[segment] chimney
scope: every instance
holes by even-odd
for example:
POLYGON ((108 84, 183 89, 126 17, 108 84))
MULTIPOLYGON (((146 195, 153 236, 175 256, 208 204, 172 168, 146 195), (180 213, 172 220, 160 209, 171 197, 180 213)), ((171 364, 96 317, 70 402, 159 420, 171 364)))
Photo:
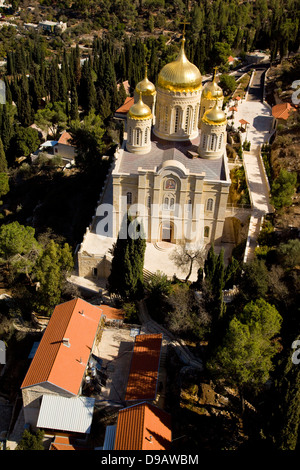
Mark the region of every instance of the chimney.
POLYGON ((69 338, 63 338, 62 342, 65 346, 70 347, 70 345, 69 338))

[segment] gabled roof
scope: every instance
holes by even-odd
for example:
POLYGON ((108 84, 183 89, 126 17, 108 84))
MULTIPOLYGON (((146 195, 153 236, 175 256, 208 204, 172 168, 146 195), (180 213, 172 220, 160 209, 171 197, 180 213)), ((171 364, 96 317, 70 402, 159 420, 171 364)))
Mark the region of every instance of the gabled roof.
POLYGON ((289 116, 290 111, 294 109, 290 103, 284 102, 286 103, 281 103, 276 105, 272 107, 272 114, 274 118, 278 119, 282 119, 287 120, 289 116))
POLYGON ((169 414, 155 406, 147 403, 143 403, 123 409, 119 411, 114 450, 169 450, 172 438, 171 425, 171 417, 169 414))
POLYGON ((134 103, 134 97, 126 97, 125 101, 122 106, 118 108, 115 112, 116 113, 127 114, 130 108, 134 103))
POLYGON ((136 335, 135 341, 127 387, 125 399, 126 401, 133 400, 140 400, 155 399, 160 358, 163 334, 136 335))
POLYGON ((84 373, 88 362, 101 316, 101 311, 99 307, 90 304, 79 298, 61 304, 56 306, 48 324, 22 384, 21 389, 28 387, 47 382, 67 391, 75 395, 79 392, 84 373))
POLYGON ((58 141, 59 144, 62 144, 72 146, 71 141, 72 138, 70 134, 66 131, 64 132, 63 132, 58 141))

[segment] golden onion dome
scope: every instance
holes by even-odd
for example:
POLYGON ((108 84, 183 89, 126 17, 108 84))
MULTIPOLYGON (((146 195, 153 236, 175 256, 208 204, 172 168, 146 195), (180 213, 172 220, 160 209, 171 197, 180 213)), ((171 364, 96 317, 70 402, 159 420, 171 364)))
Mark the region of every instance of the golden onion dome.
POLYGON ((220 109, 218 105, 218 101, 217 99, 214 105, 214 106, 206 111, 203 116, 202 119, 203 122, 210 125, 221 125, 226 124, 227 120, 226 116, 222 109, 220 109))
POLYGON ((214 72, 213 80, 210 82, 206 83, 203 89, 202 96, 204 98, 209 100, 213 100, 223 98, 223 91, 221 87, 216 83, 216 69, 214 72))
POLYGON ((160 72, 158 76, 158 87, 171 91, 194 91, 202 88, 202 77, 200 72, 198 68, 187 59, 184 48, 185 38, 183 37, 180 51, 175 61, 165 65, 160 72))
POLYGON ((144 79, 141 81, 136 85, 136 89, 137 93, 141 93, 140 92, 145 95, 151 95, 155 93, 156 91, 154 84, 148 79, 147 74, 147 69, 146 67, 145 75, 144 79))
POLYGON ((132 118, 133 119, 148 119, 152 118, 152 114, 150 109, 142 100, 142 94, 140 91, 140 96, 138 101, 130 107, 130 108, 128 112, 128 117, 132 118))

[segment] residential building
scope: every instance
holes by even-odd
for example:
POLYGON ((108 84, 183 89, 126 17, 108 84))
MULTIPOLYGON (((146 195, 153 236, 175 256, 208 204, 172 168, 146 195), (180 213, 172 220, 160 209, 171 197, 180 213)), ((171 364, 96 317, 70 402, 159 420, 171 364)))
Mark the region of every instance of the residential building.
POLYGON ((49 322, 35 353, 26 375, 21 386, 25 423, 30 425, 33 429, 38 426, 48 428, 47 420, 56 421, 59 431, 63 426, 61 420, 67 414, 76 416, 75 408, 82 415, 91 416, 90 408, 92 403, 86 399, 82 400, 81 393, 90 359, 96 339, 101 317, 101 309, 81 299, 77 298, 56 306, 50 318, 49 322), (82 411, 83 400, 87 400, 84 407, 82 411))

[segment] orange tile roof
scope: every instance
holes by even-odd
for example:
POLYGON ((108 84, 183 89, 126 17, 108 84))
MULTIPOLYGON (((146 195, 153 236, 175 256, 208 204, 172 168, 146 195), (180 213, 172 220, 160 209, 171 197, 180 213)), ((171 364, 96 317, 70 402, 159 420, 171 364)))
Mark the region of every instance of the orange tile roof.
POLYGON ((117 320, 124 320, 124 315, 125 317, 124 311, 121 309, 114 308, 108 305, 101 304, 100 308, 105 316, 108 318, 106 319, 117 320))
POLYGON ((154 399, 156 395, 156 391, 159 365, 162 341, 163 334, 136 335, 127 387, 125 400, 137 400, 154 399))
POLYGON ((55 436, 54 441, 52 442, 49 450, 86 450, 88 449, 77 445, 72 441, 75 441, 71 438, 67 436, 55 436))
POLYGON ((142 403, 124 409, 119 411, 118 418, 114 450, 169 450, 172 438, 171 423, 171 417, 169 414, 155 406, 147 403, 142 403))
POLYGON ((127 97, 125 100, 124 104, 115 111, 117 113, 127 114, 127 113, 132 105, 134 104, 134 97, 127 97))
POLYGON ((71 136, 69 133, 65 131, 60 137, 58 141, 58 143, 71 146, 72 145, 71 142, 72 137, 71 136))
POLYGON ((101 316, 101 311, 99 307, 90 304, 81 299, 73 299, 73 300, 57 305, 54 310, 35 354, 22 384, 21 388, 29 387, 38 384, 48 382, 75 395, 79 392, 83 377, 91 351, 101 316), (69 339, 69 346, 65 345, 63 339, 69 339))
POLYGON ((284 102, 286 103, 281 103, 276 105, 272 107, 272 114, 274 118, 278 119, 282 119, 287 120, 289 116, 290 111, 295 109, 290 105, 292 104, 288 103, 284 102))

